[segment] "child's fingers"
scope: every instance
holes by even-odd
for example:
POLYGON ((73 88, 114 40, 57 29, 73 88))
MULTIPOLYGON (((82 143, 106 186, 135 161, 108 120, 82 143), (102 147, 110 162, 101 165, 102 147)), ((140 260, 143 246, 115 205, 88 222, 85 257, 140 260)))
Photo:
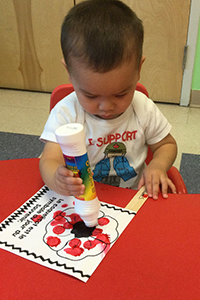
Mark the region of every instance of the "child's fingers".
POLYGON ((148 175, 147 175, 143 173, 143 174, 138 184, 138 190, 143 186, 145 185, 147 193, 149 197, 152 197, 153 193, 152 195, 152 187, 151 176, 149 178, 148 175))
POLYGON ((164 180, 161 184, 161 189, 163 198, 166 198, 164 199, 168 198, 168 180, 164 180))
POLYGON ((141 187, 142 188, 145 184, 144 176, 143 174, 139 181, 138 185, 138 189, 139 191, 141 187))
POLYGON ((168 186, 171 190, 173 194, 176 194, 176 187, 172 181, 168 178, 168 186))
POLYGON ((169 189, 171 189, 172 193, 176 193, 176 188, 172 181, 168 178, 163 182, 162 187, 162 194, 163 198, 168 198, 168 193, 169 189))
POLYGON ((82 185, 70 185, 60 181, 57 181, 56 183, 57 189, 56 191, 60 194, 61 194, 65 196, 76 196, 83 195, 85 190, 85 186, 81 184, 82 185))
POLYGON ((67 196, 77 196, 83 194, 84 194, 85 188, 85 187, 81 178, 77 177, 74 177, 74 176, 73 172, 69 170, 64 166, 59 166, 55 174, 55 183, 57 187, 57 189, 56 191, 60 194, 67 196))
POLYGON ((63 165, 60 165, 57 170, 58 174, 66 177, 74 177, 74 175, 72 171, 68 169, 63 165))
POLYGON ((158 195, 159 191, 160 181, 159 176, 154 176, 152 179, 152 191, 151 193, 154 200, 157 200, 158 199, 158 195))
MULTIPOLYGON (((151 197, 155 200, 159 199, 158 198, 158 195, 160 191, 160 187, 161 185, 161 190, 163 198, 167 198, 168 196, 168 178, 164 175, 154 174, 151 179, 151 190, 149 186, 149 190, 148 194, 150 198, 151 197)), ((150 184, 149 185, 150 187, 150 184)))
POLYGON ((167 174, 162 174, 153 172, 155 173, 153 174, 143 174, 138 184, 138 189, 145 185, 146 187, 147 192, 148 196, 154 198, 152 199, 157 200, 158 198, 158 194, 160 191, 160 185, 163 198, 168 198, 168 189, 170 188, 172 192, 172 193, 176 193, 176 188, 172 181, 167 177, 167 174))

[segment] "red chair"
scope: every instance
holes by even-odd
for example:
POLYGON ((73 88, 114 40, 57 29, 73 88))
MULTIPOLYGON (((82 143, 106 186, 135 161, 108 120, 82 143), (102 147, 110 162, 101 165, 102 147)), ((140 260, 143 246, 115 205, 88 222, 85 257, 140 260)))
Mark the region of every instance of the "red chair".
MULTIPOLYGON (((63 84, 58 86, 53 90, 53 91, 51 95, 50 102, 50 111, 58 102, 69 94, 74 91, 73 85, 71 84, 63 84)), ((170 178, 176 187, 177 193, 180 194, 187 194, 187 189, 183 180, 180 173, 176 167, 172 166, 167 173, 169 178, 170 178)), ((141 83, 137 83, 136 90, 137 90, 143 93, 148 97, 149 97, 148 91, 146 89, 141 83)), ((145 163, 146 162, 147 165, 151 160, 153 158, 153 154, 149 146, 147 156, 145 163)))
POLYGON ((53 91, 51 95, 50 102, 50 112, 52 109, 58 102, 69 94, 73 92, 74 90, 73 85, 71 84, 64 84, 57 86, 53 91))

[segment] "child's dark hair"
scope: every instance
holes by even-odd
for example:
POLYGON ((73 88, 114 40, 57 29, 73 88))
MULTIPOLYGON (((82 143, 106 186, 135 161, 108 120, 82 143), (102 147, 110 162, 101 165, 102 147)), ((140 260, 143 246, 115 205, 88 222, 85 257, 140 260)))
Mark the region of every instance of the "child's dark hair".
POLYGON ((126 61, 129 62, 135 54, 136 60, 136 68, 139 68, 142 55, 143 35, 144 35, 142 22, 130 8, 119 0, 88 0, 78 4, 71 9, 63 21, 61 33, 61 45, 66 65, 69 72, 73 72, 72 64, 72 60, 82 62, 96 72, 106 72, 118 67, 121 63, 126 61))

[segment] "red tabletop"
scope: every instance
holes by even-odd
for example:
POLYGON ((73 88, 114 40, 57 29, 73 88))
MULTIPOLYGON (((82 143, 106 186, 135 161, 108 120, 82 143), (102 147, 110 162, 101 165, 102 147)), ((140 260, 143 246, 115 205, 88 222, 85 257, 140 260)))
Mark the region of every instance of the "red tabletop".
MULTIPOLYGON (((13 254, 4 250, 0 250, 0 264, 1 268, 0 295, 2 300, 19 299, 31 300, 42 299, 54 300, 59 299, 77 299, 81 300, 100 299, 134 299, 141 300, 146 299, 150 300, 165 299, 169 300, 200 299, 200 261, 199 257, 200 249, 200 195, 170 195, 166 201, 160 196, 157 201, 149 199, 145 203, 98 267, 86 284, 68 275, 47 268, 13 254)), ((27 200, 38 190, 43 186, 38 167, 39 159, 25 159, 21 160, 0 161, 0 195, 1 199, 0 214, 0 221, 2 221, 27 200)), ((100 200, 120 206, 125 207, 134 195, 135 191, 107 186, 102 184, 96 184, 97 192, 100 200)))

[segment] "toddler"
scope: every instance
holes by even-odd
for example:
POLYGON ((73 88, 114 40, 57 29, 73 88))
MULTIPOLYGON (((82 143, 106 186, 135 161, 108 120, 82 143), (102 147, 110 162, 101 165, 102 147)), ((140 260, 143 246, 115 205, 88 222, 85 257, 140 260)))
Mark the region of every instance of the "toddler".
POLYGON ((57 128, 67 123, 82 123, 86 133, 86 143, 90 164, 93 171, 94 179, 99 182, 126 188, 138 189, 145 185, 149 196, 157 200, 160 187, 164 198, 167 198, 168 187, 175 193, 175 186, 167 176, 167 172, 176 158, 177 148, 175 140, 170 134, 171 126, 153 102, 143 94, 135 90, 140 77, 141 68, 145 58, 142 52, 143 38, 143 26, 141 21, 129 7, 120 1, 116 0, 88 0, 78 4, 71 9, 63 21, 61 32, 61 45, 64 57, 63 62, 75 91, 63 99, 53 108, 48 119, 41 137, 45 144, 44 150, 40 160, 40 171, 45 184, 51 189, 62 195, 72 195, 76 196, 84 193, 85 188, 81 179, 73 177, 73 173, 66 168, 61 149, 56 141, 55 132, 57 128), (153 153, 153 158, 147 167, 145 163, 148 145, 153 153))

